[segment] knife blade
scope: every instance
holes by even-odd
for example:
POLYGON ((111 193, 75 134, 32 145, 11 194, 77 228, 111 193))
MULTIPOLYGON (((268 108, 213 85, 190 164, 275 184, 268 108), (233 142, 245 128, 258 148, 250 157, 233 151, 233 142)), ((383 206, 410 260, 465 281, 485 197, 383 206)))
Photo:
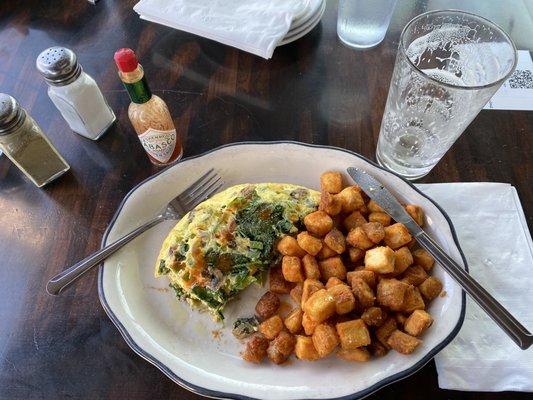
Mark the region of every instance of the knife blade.
POLYGON ((360 169, 353 167, 349 167, 347 170, 348 173, 367 195, 381 207, 397 222, 404 224, 413 236, 417 237, 424 232, 406 211, 402 205, 398 201, 382 184, 370 175, 360 169))
POLYGON ((368 196, 387 212, 395 221, 404 224, 411 234, 416 238, 419 245, 431 254, 436 261, 471 297, 498 325, 523 351, 533 345, 533 335, 504 307, 442 249, 438 243, 423 230, 416 223, 391 193, 378 181, 366 172, 354 167, 348 167, 347 172, 368 196))

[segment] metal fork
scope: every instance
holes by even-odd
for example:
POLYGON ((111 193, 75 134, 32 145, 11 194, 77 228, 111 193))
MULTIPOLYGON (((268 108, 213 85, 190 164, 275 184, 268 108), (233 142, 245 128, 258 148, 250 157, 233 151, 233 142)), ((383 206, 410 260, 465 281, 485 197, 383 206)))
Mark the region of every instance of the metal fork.
POLYGON ((190 185, 187 189, 170 201, 162 212, 157 216, 116 241, 75 264, 50 279, 47 284, 46 289, 49 294, 54 295, 60 294, 62 290, 66 288, 88 271, 97 265, 133 239, 152 227, 166 220, 178 220, 200 203, 219 190, 224 185, 221 179, 213 169, 211 169, 190 185))

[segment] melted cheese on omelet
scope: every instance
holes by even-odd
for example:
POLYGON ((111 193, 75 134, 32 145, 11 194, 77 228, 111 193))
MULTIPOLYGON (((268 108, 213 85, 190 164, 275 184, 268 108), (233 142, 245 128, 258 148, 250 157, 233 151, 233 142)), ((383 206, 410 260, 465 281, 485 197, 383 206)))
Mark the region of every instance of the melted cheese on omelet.
POLYGON ((271 183, 244 184, 231 187, 198 205, 195 209, 184 216, 175 226, 164 241, 156 265, 155 272, 156 278, 166 274, 177 296, 186 300, 193 305, 206 307, 218 318, 222 318, 221 312, 226 302, 251 283, 259 281, 272 262, 276 261, 275 243, 282 235, 297 232, 301 226, 305 215, 316 210, 319 200, 318 192, 296 185, 271 183))

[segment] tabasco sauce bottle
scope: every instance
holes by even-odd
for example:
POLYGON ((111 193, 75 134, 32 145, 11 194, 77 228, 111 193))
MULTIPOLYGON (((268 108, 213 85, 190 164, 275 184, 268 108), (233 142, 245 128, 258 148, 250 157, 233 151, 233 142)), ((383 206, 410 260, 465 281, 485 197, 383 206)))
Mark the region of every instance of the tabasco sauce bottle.
POLYGON ((182 157, 182 146, 181 141, 177 134, 173 121, 166 104, 160 97, 151 93, 146 80, 143 69, 139 63, 133 50, 126 48, 122 48, 115 52, 114 59, 119 71, 118 73, 132 101, 128 109, 128 115, 142 145, 152 163, 159 166, 169 165, 182 157))

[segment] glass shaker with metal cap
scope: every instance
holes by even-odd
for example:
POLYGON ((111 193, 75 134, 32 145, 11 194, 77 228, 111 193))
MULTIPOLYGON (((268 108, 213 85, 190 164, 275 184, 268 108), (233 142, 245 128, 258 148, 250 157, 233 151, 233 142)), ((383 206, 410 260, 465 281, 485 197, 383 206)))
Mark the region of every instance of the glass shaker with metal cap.
POLYGON ((38 57, 36 63, 37 68, 49 85, 48 94, 50 98, 72 130, 81 135, 90 139, 96 140, 103 135, 116 119, 115 115, 106 101, 94 79, 84 72, 74 52, 64 47, 52 47, 43 51, 38 57))
POLYGON ((65 173, 70 167, 44 134, 40 128, 33 119, 19 104, 13 97, 0 92, 0 147, 9 159, 37 186, 41 187, 65 173))

